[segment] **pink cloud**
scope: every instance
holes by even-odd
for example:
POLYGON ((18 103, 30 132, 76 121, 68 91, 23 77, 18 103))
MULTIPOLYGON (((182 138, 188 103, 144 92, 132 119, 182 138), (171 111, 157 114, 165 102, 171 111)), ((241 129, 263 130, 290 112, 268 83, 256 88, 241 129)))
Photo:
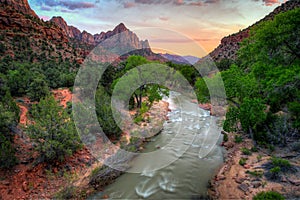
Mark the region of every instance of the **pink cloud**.
POLYGON ((278 0, 263 0, 263 2, 264 2, 266 6, 272 6, 274 4, 278 4, 281 2, 278 0))
POLYGON ((39 16, 41 20, 42 18, 45 22, 46 21, 50 20, 50 17, 48 16, 39 16))
POLYGON ((131 8, 136 6, 137 5, 133 2, 126 2, 123 4, 124 8, 131 8))
POLYGON ((160 17, 158 18, 162 21, 168 21, 170 19, 167 17, 160 17))

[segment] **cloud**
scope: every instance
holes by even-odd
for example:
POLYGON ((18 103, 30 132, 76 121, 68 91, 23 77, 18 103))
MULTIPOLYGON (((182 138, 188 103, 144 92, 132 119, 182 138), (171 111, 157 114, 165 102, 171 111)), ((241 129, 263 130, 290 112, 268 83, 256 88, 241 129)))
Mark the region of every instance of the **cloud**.
POLYGON ((158 18, 162 21, 168 21, 170 19, 167 17, 160 17, 158 18))
POLYGON ((274 4, 279 4, 280 3, 279 0, 263 0, 263 2, 264 2, 266 6, 272 6, 274 4))
MULTIPOLYGON (((279 4, 283 2, 279 0, 251 0, 257 2, 262 1, 263 2, 265 6, 273 6, 275 4, 279 4)), ((285 2, 286 2, 286 0, 282 1, 285 2)))
POLYGON ((136 6, 137 5, 133 2, 126 2, 123 4, 124 8, 131 8, 136 6))
POLYGON ((199 1, 200 2, 193 2, 189 3, 189 5, 194 6, 203 6, 203 2, 199 1))
POLYGON ((181 6, 185 5, 188 6, 201 6, 205 4, 203 3, 216 3, 220 1, 218 0, 205 0, 207 1, 201 0, 134 0, 135 3, 138 4, 156 5, 162 5, 167 4, 181 6))
POLYGON ((83 9, 92 8, 96 7, 95 4, 88 2, 78 2, 74 1, 60 0, 52 1, 54 0, 47 0, 49 1, 44 1, 46 5, 51 7, 58 6, 62 6, 70 10, 83 9))
POLYGON ((212 4, 220 2, 220 0, 206 0, 205 3, 208 4, 212 4))
POLYGON ((41 10, 46 11, 51 11, 53 9, 49 6, 44 6, 44 5, 40 7, 41 10))
POLYGON ((47 16, 39 16, 41 20, 42 19, 45 21, 47 21, 51 19, 51 17, 47 16))

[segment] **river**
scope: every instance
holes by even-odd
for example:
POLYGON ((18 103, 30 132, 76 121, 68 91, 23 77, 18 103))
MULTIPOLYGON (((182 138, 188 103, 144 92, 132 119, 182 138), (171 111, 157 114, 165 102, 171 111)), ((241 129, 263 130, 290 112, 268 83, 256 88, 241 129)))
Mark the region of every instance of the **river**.
POLYGON ((169 121, 164 123, 164 127, 161 133, 153 138, 152 141, 145 145, 145 149, 144 153, 155 151, 159 149, 168 149, 166 152, 146 159, 142 156, 137 156, 129 163, 134 172, 134 168, 143 166, 141 173, 126 173, 116 179, 116 181, 105 188, 104 191, 97 193, 88 199, 101 199, 104 195, 108 195, 112 199, 193 199, 206 198, 208 183, 218 168, 223 162, 223 154, 222 149, 219 144, 221 140, 220 132, 221 128, 216 125, 217 119, 209 115, 209 112, 199 108, 197 104, 193 103, 187 98, 179 93, 171 92, 169 98, 164 100, 169 101, 169 106, 172 111, 168 113, 169 121), (156 167, 164 160, 176 160, 165 167, 161 168, 156 167), (151 170, 155 168, 159 170, 151 170), (214 144, 218 141, 217 145, 214 144))

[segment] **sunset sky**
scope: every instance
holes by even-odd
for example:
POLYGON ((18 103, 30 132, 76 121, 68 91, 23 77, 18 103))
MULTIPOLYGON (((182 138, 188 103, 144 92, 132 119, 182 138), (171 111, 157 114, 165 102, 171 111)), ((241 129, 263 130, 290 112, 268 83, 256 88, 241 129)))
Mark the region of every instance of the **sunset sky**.
POLYGON ((251 25, 265 16, 285 0, 29 0, 31 7, 39 16, 45 20, 49 20, 52 16, 61 16, 66 20, 69 25, 73 25, 81 30, 85 30, 93 34, 111 30, 117 25, 122 22, 142 39, 148 39, 151 47, 165 51, 172 52, 183 55, 192 55, 201 57, 210 52, 218 45, 223 37, 236 32, 251 25), (199 51, 199 46, 203 46, 203 51, 199 51))

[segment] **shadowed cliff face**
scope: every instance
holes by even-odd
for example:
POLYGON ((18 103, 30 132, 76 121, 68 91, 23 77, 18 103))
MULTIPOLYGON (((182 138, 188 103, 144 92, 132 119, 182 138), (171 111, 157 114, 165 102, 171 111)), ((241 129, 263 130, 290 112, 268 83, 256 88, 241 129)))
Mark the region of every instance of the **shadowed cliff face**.
POLYGON ((274 16, 280 13, 284 12, 300 7, 300 1, 298 0, 290 0, 278 7, 272 12, 264 18, 251 26, 237 33, 228 36, 223 38, 220 45, 209 54, 209 55, 214 61, 218 62, 222 60, 223 59, 236 59, 237 55, 237 51, 239 50, 240 46, 240 41, 241 43, 244 39, 249 37, 249 33, 251 28, 264 21, 271 20, 275 17, 274 16))

